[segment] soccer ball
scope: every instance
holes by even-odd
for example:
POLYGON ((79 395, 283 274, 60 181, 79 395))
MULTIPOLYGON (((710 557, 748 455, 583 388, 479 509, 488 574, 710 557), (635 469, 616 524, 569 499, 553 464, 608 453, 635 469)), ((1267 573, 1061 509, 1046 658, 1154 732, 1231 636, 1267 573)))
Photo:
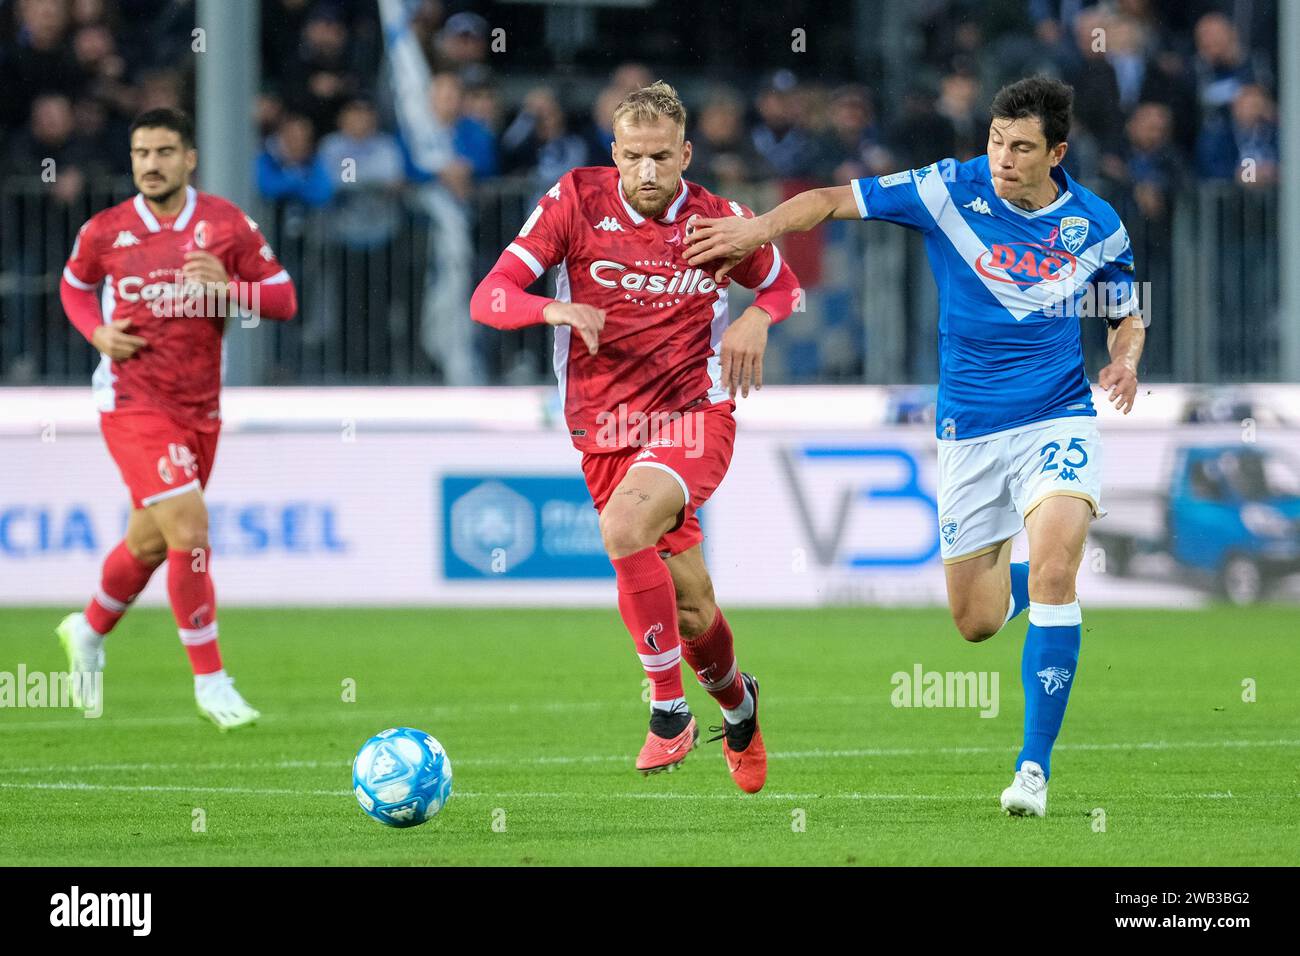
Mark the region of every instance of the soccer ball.
POLYGON ((384 730, 364 743, 353 761, 353 781, 354 793, 363 811, 373 819, 385 825, 402 828, 419 825, 438 813, 452 793, 452 770, 449 758, 440 743, 432 736, 415 728, 403 727, 384 730))

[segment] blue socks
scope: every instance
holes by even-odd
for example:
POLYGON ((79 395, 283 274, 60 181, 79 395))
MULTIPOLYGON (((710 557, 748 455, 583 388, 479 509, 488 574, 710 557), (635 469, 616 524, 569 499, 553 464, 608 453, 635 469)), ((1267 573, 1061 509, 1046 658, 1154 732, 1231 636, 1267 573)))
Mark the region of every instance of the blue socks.
POLYGON ((1010 601, 1006 619, 1004 621, 1004 626, 1029 606, 1029 562, 1021 562, 1009 564, 1011 585, 1010 594, 1010 601))
MULTIPOLYGON (((1025 698, 1024 744, 1016 762, 1017 771, 1026 760, 1037 762, 1042 768, 1045 776, 1050 778, 1050 755, 1061 726, 1077 666, 1081 642, 1081 611, 1077 600, 1066 605, 1029 604, 1029 625, 1022 656, 1022 682, 1025 698)), ((1017 565, 1012 565, 1013 583, 1017 565)))

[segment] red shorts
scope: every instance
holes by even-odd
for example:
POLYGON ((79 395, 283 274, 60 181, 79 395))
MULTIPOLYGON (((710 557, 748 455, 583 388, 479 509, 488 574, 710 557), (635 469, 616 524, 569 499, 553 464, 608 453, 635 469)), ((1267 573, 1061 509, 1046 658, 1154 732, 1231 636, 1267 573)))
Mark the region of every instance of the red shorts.
POLYGON ((666 426, 659 429, 643 444, 610 452, 583 454, 582 469, 596 509, 600 512, 629 470, 635 467, 651 467, 669 473, 681 487, 686 501, 673 528, 658 541, 657 548, 662 553, 679 554, 700 543, 703 536, 696 512, 711 496, 725 476, 733 453, 736 425, 732 413, 734 402, 726 401, 685 411, 666 426))
POLYGON ((101 413, 101 429, 110 453, 116 463, 129 490, 134 507, 141 508, 173 496, 204 487, 211 472, 220 431, 200 431, 178 422, 163 412, 148 408, 101 413))

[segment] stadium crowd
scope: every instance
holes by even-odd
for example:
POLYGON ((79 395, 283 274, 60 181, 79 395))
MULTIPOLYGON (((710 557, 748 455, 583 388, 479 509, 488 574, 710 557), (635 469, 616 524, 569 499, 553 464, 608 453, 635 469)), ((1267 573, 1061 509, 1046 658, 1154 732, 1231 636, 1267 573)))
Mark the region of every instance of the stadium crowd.
MULTIPOLYGON (((413 148, 399 118, 378 0, 262 0, 261 89, 254 107, 262 145, 254 160, 256 189, 274 210, 273 236, 322 237, 341 266, 325 266, 318 287, 336 302, 318 307, 308 291, 301 326, 277 334, 303 337, 295 349, 330 338, 343 312, 383 306, 367 297, 401 266, 394 251, 404 212, 427 216, 437 238, 409 255, 430 261, 422 307, 413 291, 404 307, 423 314, 420 339, 442 381, 523 380, 546 371, 540 360, 513 379, 500 364, 485 373, 457 306, 501 237, 478 228, 514 229, 517 210, 500 202, 484 217, 482 198, 509 195, 530 202, 573 166, 611 163, 609 117, 624 94, 662 76, 679 87, 691 112, 689 132, 696 153, 688 177, 726 195, 778 197, 792 190, 913 167, 947 156, 967 159, 985 150, 988 101, 1001 83, 1039 70, 1062 77, 1076 88, 1076 116, 1066 167, 1152 234, 1151 271, 1165 270, 1174 197, 1197 181, 1269 186, 1278 179, 1276 0, 916 0, 905 15, 906 77, 891 69, 888 40, 850 36, 853 54, 817 56, 789 50, 787 12, 755 11, 744 26, 773 34, 772 57, 751 56, 746 64, 699 61, 727 21, 717 10, 702 16, 700 46, 637 43, 648 62, 614 60, 619 26, 595 13, 587 68, 517 34, 546 15, 533 5, 417 0, 413 31, 429 64, 424 115, 436 149, 413 148), (460 373, 446 374, 448 350, 461 353, 460 373)), ((0 187, 24 179, 80 218, 90 184, 129 173, 125 131, 134 114, 157 106, 195 107, 195 51, 203 42, 194 0, 0 0, 0 187)), ((788 380, 862 376, 863 345, 851 328, 848 294, 835 290, 803 343, 780 343, 788 380), (853 343, 833 347, 836 321, 853 343)), ((29 327, 0 341, 0 379, 49 373, 50 359, 31 357, 52 334, 31 324, 54 305, 47 291, 37 290, 10 307, 29 327)), ((11 273, 58 275, 43 257, 9 247, 0 266, 11 273)), ((685 0, 659 0, 652 9, 664 31, 692 10, 685 0)), ((363 356, 373 343, 354 349, 370 376, 394 369, 363 356)), ((814 284, 821 266, 799 269, 814 284)))
MULTIPOLYGON (((682 82, 694 111, 695 177, 712 187, 776 177, 841 182, 853 176, 882 173, 952 155, 962 160, 983 151, 990 92, 1010 77, 1044 69, 1071 81, 1077 90, 1077 127, 1071 142, 1074 175, 1131 187, 1151 211, 1183 177, 1240 181, 1243 160, 1253 160, 1250 183, 1276 180, 1278 137, 1272 33, 1233 16, 1236 3, 1150 0, 1027 0, 993 3, 927 2, 919 19, 925 69, 899 102, 883 103, 868 85, 779 69, 745 85, 682 82)), ((194 5, 180 0, 20 0, 0 4, 0 69, 8 86, 0 107, 5 173, 38 175, 42 160, 53 158, 62 172, 55 189, 74 195, 85 175, 127 171, 124 130, 136 111, 163 105, 192 106, 194 5)), ((257 182, 265 197, 321 206, 336 200, 340 156, 359 157, 358 168, 388 186, 416 177, 384 101, 383 46, 375 4, 322 0, 267 0, 263 5, 263 89, 255 109, 265 145, 257 161, 257 182)), ((539 83, 508 102, 490 47, 490 23, 478 13, 432 0, 421 5, 417 20, 434 75, 428 94, 433 112, 452 138, 454 155, 438 175, 458 195, 485 178, 519 173, 549 184, 571 166, 609 163, 608 115, 623 93, 656 78, 649 66, 631 63, 618 67, 587 108, 566 98, 564 83, 539 83)))

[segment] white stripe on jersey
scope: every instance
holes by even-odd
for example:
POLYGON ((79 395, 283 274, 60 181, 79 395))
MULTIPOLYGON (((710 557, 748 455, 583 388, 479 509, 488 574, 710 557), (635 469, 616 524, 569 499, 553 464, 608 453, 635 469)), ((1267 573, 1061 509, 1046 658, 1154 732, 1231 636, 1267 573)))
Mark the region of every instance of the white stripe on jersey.
POLYGON ((535 278, 540 278, 544 271, 540 263, 528 250, 517 243, 513 242, 506 247, 506 251, 512 253, 524 263, 533 273, 535 278))
POLYGON ((762 282, 756 287, 754 291, 762 291, 771 285, 776 279, 779 273, 782 261, 779 250, 773 245, 773 264, 768 274, 762 282))
POLYGON ((258 280, 263 284, 271 285, 272 284, 281 284, 285 282, 290 281, 290 277, 286 270, 282 269, 266 279, 258 280))
POLYGON ((93 291, 95 286, 81 280, 71 271, 70 267, 65 266, 63 273, 63 277, 68 283, 74 287, 84 291, 93 291))
POLYGON ((173 230, 179 232, 184 231, 193 215, 196 208, 197 200, 197 192, 192 186, 186 186, 186 203, 182 211, 173 224, 173 230))
POLYGON ((719 288, 713 307, 714 316, 711 322, 711 352, 707 362, 707 370, 712 384, 708 393, 709 403, 716 403, 730 399, 730 395, 727 389, 723 387, 721 380, 720 349, 722 336, 730 321, 728 305, 728 288, 719 288))
POLYGON ((984 270, 1006 279, 1002 282, 974 268, 974 263, 989 252, 987 248, 958 210, 936 163, 931 174, 921 178, 917 185, 919 195, 939 228, 964 260, 966 265, 1001 305, 1018 321, 1028 315, 1059 303, 1073 294, 1080 285, 1105 263, 1116 257, 1123 248, 1124 230, 1122 226, 1110 236, 1093 244, 1076 258, 1075 270, 1068 276, 1052 281, 1045 281, 1028 288, 1017 285, 1003 269, 987 265, 984 270))
MULTIPOLYGON (((567 397, 567 365, 569 360, 571 337, 571 327, 567 325, 556 325, 554 331, 553 366, 558 382, 562 417, 567 397)), ((559 263, 556 276, 556 301, 571 302, 571 290, 567 268, 567 259, 559 263)))
MULTIPOLYGON (((111 359, 106 355, 101 355, 100 361, 92 377, 92 395, 98 411, 109 412, 115 410, 114 376, 111 359)), ((106 274, 101 295, 101 317, 104 324, 111 323, 115 306, 114 276, 106 274)))

